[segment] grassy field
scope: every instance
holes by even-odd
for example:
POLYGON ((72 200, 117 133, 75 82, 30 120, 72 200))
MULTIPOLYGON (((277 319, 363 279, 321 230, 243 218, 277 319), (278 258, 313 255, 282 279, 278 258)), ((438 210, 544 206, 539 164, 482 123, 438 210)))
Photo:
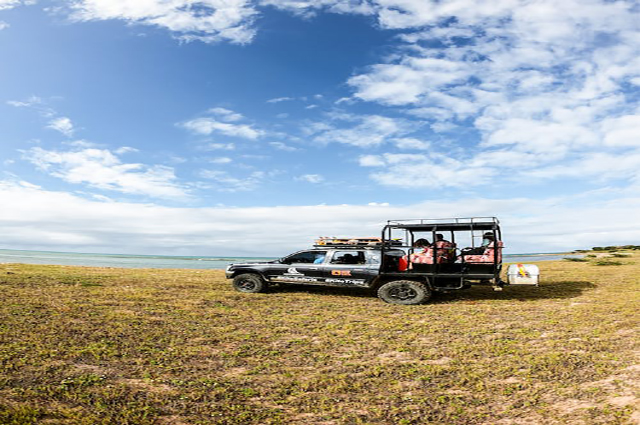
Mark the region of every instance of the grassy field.
POLYGON ((146 270, 0 264, 0 424, 485 424, 640 424, 640 349, 638 345, 640 256, 637 252, 601 264, 602 257, 583 262, 541 262, 542 283, 539 288, 508 288, 499 293, 486 286, 438 296, 427 305, 409 307, 385 304, 365 291, 299 287, 274 290, 266 294, 242 294, 234 292, 221 271, 175 270, 146 270))

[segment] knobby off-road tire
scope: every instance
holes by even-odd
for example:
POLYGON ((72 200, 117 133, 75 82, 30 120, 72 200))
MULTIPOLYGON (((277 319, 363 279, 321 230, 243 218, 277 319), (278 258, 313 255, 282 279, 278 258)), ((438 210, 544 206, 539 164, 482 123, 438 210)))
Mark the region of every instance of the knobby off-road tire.
POLYGON ((233 280, 233 286, 236 291, 247 293, 256 293, 265 292, 267 288, 267 283, 257 274, 246 273, 236 276, 233 280))
POLYGON ((432 292, 425 284, 419 282, 406 280, 399 280, 386 283, 379 288, 377 293, 379 298, 388 303, 404 305, 415 305, 424 303, 431 298, 432 292))

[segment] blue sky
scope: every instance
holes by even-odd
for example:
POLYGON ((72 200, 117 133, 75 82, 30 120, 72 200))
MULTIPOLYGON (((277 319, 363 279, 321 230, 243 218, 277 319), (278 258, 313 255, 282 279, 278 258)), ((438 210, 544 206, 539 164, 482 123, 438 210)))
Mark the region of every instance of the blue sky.
POLYGON ((172 0, 96 0, 50 1, 0 0, 0 229, 5 236, 0 248, 199 255, 276 255, 307 246, 316 235, 375 235, 385 219, 495 215, 503 221, 507 249, 512 252, 539 252, 615 244, 640 243, 640 5, 634 1, 539 1, 507 0, 480 4, 465 0, 438 1, 414 0, 172 0))

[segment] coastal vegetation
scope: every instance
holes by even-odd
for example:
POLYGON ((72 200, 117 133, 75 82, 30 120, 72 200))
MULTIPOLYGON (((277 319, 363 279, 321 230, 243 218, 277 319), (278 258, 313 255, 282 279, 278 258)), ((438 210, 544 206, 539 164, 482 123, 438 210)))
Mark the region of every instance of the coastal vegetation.
POLYGON ((540 287, 508 287, 499 293, 486 286, 438 296, 427 305, 409 307, 385 304, 365 291, 300 287, 275 288, 266 294, 235 293, 220 270, 156 270, 0 264, 0 424, 428 424, 627 424, 640 422, 637 406, 640 388, 639 380, 638 313, 640 309, 640 252, 629 250, 610 267, 597 267, 598 262, 614 260, 601 256, 585 262, 551 261, 538 263, 542 279, 540 287))

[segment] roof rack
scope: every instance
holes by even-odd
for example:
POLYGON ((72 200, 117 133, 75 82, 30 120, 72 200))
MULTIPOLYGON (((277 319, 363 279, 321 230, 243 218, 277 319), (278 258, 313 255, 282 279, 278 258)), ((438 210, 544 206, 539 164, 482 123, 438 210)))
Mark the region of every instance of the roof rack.
POLYGON ((383 245, 388 246, 401 246, 403 241, 399 238, 383 241, 381 237, 368 237, 348 238, 326 237, 319 237, 315 242, 314 247, 339 247, 343 248, 366 247, 378 247, 383 245))
POLYGON ((489 222, 499 224, 499 220, 495 217, 485 216, 487 217, 475 217, 453 218, 439 218, 413 219, 391 220, 386 221, 390 225, 422 224, 427 225, 450 224, 462 224, 485 223, 489 222))
POLYGON ((495 217, 465 217, 463 218, 412 219, 392 220, 388 220, 386 228, 395 228, 416 231, 436 231, 441 230, 445 231, 466 230, 492 230, 499 229, 499 220, 495 217))

